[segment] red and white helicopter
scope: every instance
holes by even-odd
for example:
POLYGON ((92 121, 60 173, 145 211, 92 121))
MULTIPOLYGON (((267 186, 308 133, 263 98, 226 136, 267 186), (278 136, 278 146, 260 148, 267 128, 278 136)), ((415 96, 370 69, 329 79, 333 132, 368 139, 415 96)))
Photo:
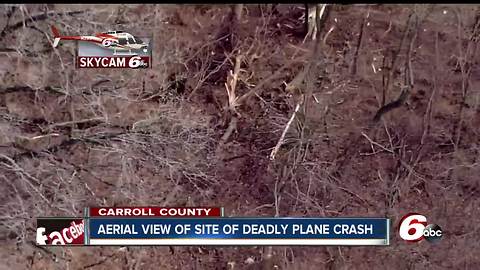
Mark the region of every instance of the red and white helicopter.
POLYGON ((54 37, 53 47, 57 47, 61 39, 62 40, 75 40, 91 42, 101 47, 109 49, 114 50, 114 55, 116 55, 118 51, 129 51, 130 54, 132 54, 132 50, 142 50, 146 53, 148 50, 148 44, 147 44, 139 38, 131 34, 127 33, 123 31, 110 31, 106 32, 98 33, 93 36, 61 36, 59 31, 55 26, 51 26, 54 37))

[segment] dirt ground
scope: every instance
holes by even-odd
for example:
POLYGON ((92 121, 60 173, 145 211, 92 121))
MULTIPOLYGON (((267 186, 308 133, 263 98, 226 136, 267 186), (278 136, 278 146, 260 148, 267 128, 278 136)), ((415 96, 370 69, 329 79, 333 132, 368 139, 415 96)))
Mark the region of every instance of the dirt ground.
POLYGON ((480 104, 479 32, 480 5, 329 5, 316 40, 309 37, 303 42, 306 32, 302 18, 304 5, 244 5, 238 21, 231 5, 1 5, 0 10, 0 188, 0 269, 406 269, 478 269, 480 265, 480 165, 480 104), (403 214, 418 212, 442 227, 445 234, 440 243, 405 243, 394 233, 389 247, 117 247, 39 248, 34 245, 35 218, 41 216, 79 216, 85 206, 112 206, 116 205, 196 206, 200 205, 223 206, 228 216, 373 217, 390 217, 395 227, 403 214), (153 37, 153 67, 149 69, 75 69, 75 42, 64 42, 56 49, 52 48, 51 24, 67 35, 82 35, 111 30, 120 30, 153 37), (298 103, 300 108, 273 160, 269 159, 298 103), (377 112, 398 98, 404 89, 408 89, 408 97, 373 121, 377 112), (303 81, 293 88, 289 87, 303 70, 308 70, 303 81), (233 90, 231 72, 239 76, 233 90))

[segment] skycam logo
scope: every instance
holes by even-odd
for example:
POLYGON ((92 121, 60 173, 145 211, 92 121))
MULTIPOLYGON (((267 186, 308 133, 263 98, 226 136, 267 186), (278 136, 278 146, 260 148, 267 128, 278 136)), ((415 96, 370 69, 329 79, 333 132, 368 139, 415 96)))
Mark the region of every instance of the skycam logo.
POLYGON ((435 224, 427 224, 427 218, 421 214, 413 213, 409 213, 403 217, 400 221, 399 228, 399 236, 404 240, 408 242, 416 242, 420 241, 424 239, 431 243, 437 242, 443 237, 443 232, 439 225, 435 224))
POLYGON ((73 40, 78 41, 76 65, 77 68, 147 68, 151 67, 151 56, 152 52, 150 44, 151 38, 135 36, 129 33, 122 31, 113 31, 98 33, 91 36, 62 36, 56 27, 52 26, 52 30, 54 37, 53 47, 57 47, 61 40, 73 40))

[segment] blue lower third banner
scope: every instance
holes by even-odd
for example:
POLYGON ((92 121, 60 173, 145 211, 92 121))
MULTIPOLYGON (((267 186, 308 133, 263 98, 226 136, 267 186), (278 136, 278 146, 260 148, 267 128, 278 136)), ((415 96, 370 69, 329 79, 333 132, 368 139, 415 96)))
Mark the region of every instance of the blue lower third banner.
POLYGON ((152 218, 132 218, 128 219, 90 218, 89 223, 89 234, 86 245, 377 245, 381 246, 389 245, 389 219, 383 218, 204 218, 186 219, 164 218, 160 219, 152 218))

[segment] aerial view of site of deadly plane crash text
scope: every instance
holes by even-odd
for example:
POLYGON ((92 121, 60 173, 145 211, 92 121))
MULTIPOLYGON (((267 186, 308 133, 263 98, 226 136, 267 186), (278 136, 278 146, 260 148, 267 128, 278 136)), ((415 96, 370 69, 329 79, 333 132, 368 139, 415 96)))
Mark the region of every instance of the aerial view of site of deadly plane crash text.
POLYGON ((0 4, 0 269, 330 269, 479 269, 480 209, 480 49, 480 5, 402 4, 79 4, 0 4))

